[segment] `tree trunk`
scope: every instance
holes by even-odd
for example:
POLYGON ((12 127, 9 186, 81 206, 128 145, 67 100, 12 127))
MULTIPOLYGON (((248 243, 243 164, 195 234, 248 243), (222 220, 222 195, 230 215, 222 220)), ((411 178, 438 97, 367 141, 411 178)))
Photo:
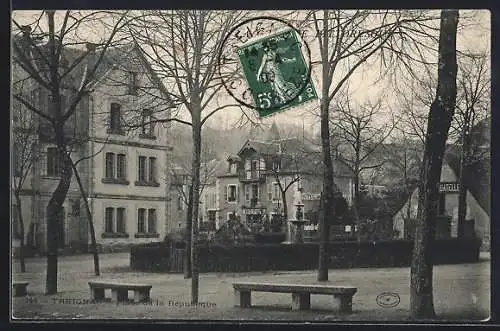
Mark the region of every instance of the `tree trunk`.
POLYGON ((288 210, 287 203, 286 192, 282 192, 283 211, 283 217, 286 223, 288 220, 288 210))
POLYGON ((192 227, 191 250, 191 264, 192 274, 191 299, 192 303, 198 303, 199 282, 198 261, 197 251, 199 227, 198 223, 200 186, 200 175, 201 153, 201 107, 198 102, 193 102, 194 106, 192 110, 193 157, 192 164, 192 210, 192 227))
POLYGON ((14 195, 16 199, 16 206, 18 217, 20 236, 20 251, 19 256, 20 268, 20 272, 22 273, 26 272, 25 261, 25 237, 24 222, 22 214, 22 202, 18 190, 14 195))
MULTIPOLYGON (((358 231, 354 232, 356 233, 356 238, 358 242, 359 243, 361 239, 360 232, 360 220, 358 207, 359 205, 359 196, 360 198, 359 190, 360 174, 359 167, 355 165, 354 174, 354 196, 352 208, 354 215, 355 220, 355 224, 358 230, 358 231)), ((359 244, 358 247, 359 249, 359 244)))
POLYGON ((318 275, 318 281, 328 281, 328 245, 331 220, 335 218, 334 211, 334 194, 333 165, 330 146, 329 111, 329 88, 331 84, 328 74, 331 65, 328 61, 329 56, 328 45, 329 40, 328 21, 328 10, 324 11, 322 38, 324 46, 320 49, 322 62, 322 89, 320 111, 322 153, 323 159, 323 212, 320 217, 319 228, 320 235, 319 238, 318 275))
POLYGON ((184 267, 184 279, 188 279, 192 277, 191 261, 191 253, 192 231, 192 218, 193 212, 192 214, 193 206, 193 187, 194 186, 190 185, 188 195, 188 199, 186 224, 185 243, 184 267))
POLYGON ((286 231, 285 235, 289 238, 286 238, 287 241, 291 241, 290 235, 291 233, 290 225, 288 221, 288 210, 287 203, 286 192, 281 192, 282 196, 283 210, 283 219, 285 226, 286 231))
MULTIPOLYGON (((71 161, 68 160, 68 157, 63 146, 58 145, 59 156, 63 162, 62 173, 58 185, 54 191, 47 207, 47 226, 46 230, 47 238, 47 259, 46 282, 46 289, 45 293, 49 295, 57 293, 58 256, 59 233, 60 231, 59 221, 58 217, 70 186, 72 172, 71 161)), ((60 141, 65 139, 58 140, 56 135, 56 140, 60 141)))
POLYGON ((464 128, 462 143, 460 163, 460 173, 459 182, 460 184, 458 200, 458 206, 457 229, 457 237, 462 238, 465 233, 465 225, 467 210, 467 188, 465 179, 467 170, 468 158, 469 151, 470 147, 470 137, 467 129, 464 128))
POLYGON ((77 168, 75 164, 71 160, 71 165, 77 181, 82 199, 83 199, 87 215, 88 220, 91 239, 91 251, 93 255, 95 276, 100 276, 99 258, 98 253, 95 235, 95 231, 93 222, 93 218, 88 202, 87 198, 87 194, 84 188, 77 168))
POLYGON ((419 186, 419 206, 416 226, 411 268, 411 289, 410 294, 411 316, 415 319, 431 319, 435 317, 433 301, 433 244, 435 240, 435 234, 437 210, 437 203, 439 195, 439 184, 442 164, 449 128, 453 117, 456 100, 456 76, 457 72, 456 53, 456 38, 458 18, 458 10, 442 10, 440 31, 439 46, 438 85, 437 87, 436 97, 430 108, 423 161, 419 186))

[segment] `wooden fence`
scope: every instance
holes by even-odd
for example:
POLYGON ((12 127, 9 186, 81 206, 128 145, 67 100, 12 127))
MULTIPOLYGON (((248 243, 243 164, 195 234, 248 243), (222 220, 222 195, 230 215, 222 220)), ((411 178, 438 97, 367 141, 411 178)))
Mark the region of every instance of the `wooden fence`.
POLYGON ((171 249, 170 247, 170 261, 169 270, 170 272, 181 273, 183 272, 184 259, 184 255, 186 250, 184 249, 172 247, 171 249))

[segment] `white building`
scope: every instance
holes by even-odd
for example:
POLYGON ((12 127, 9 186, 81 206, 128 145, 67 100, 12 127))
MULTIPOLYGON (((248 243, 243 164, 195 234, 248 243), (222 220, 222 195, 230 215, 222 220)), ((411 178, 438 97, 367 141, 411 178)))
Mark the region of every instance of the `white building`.
MULTIPOLYGON (((74 149, 71 155, 74 161, 81 159, 78 169, 89 198, 89 204, 93 219, 97 244, 103 249, 123 248, 131 244, 162 240, 167 230, 167 222, 170 218, 171 203, 168 188, 171 147, 169 143, 169 126, 151 122, 160 112, 162 120, 169 117, 170 107, 164 100, 165 91, 146 60, 135 47, 129 45, 124 47, 108 49, 98 69, 89 91, 82 99, 73 117, 68 122, 68 135, 81 137, 84 142, 74 149)), ((39 116, 35 116, 37 130, 33 134, 38 157, 31 168, 20 192, 22 199, 22 212, 24 223, 26 243, 42 253, 46 251, 46 208, 60 177, 61 166, 50 139, 50 127, 39 116)), ((74 175, 59 220, 60 250, 77 246, 84 249, 90 244, 88 220, 74 175)), ((24 94, 31 95, 31 102, 43 112, 48 112, 49 91, 33 82, 16 87, 24 94)), ((96 51, 72 71, 75 77, 82 76, 86 65, 91 66, 100 54, 96 51)), ((70 63, 85 51, 64 47, 62 60, 70 63)), ((13 180, 17 177, 16 166, 19 162, 19 149, 24 141, 16 141, 13 147, 13 180)), ((30 112, 14 102, 11 112, 13 119, 13 127, 20 126, 18 111, 25 114, 30 112)), ((13 83, 19 82, 26 74, 20 67, 13 65, 13 83)), ((70 90, 63 90, 63 108, 73 101, 74 93, 70 90)), ((15 204, 12 215, 14 234, 19 233, 19 225, 15 204)))

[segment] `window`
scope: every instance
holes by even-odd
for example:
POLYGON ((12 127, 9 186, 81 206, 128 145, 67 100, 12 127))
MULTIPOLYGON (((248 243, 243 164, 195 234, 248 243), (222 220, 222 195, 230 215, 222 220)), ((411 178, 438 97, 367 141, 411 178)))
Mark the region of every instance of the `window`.
POLYGON ((47 175, 50 176, 54 176, 56 177, 61 176, 62 172, 62 168, 59 155, 57 148, 53 147, 49 147, 48 149, 47 147, 47 175))
POLYGON ((111 152, 105 153, 105 176, 103 180, 104 183, 124 184, 127 185, 130 183, 126 180, 127 173, 126 172, 126 154, 116 154, 111 152))
POLYGON ((111 207, 107 207, 105 210, 105 230, 101 237, 106 238, 127 238, 130 236, 126 232, 126 208, 122 207, 115 208, 111 207))
POLYGON ((252 199, 258 199, 259 197, 259 186, 256 184, 252 184, 252 199))
POLYGON ((237 196, 238 192, 237 187, 236 185, 228 185, 227 188, 227 201, 230 202, 236 202, 237 200, 237 196))
POLYGON ((126 233, 126 227, 125 212, 125 208, 117 208, 116 228, 116 232, 119 233, 126 233))
POLYGON ((280 160, 274 160, 272 166, 273 170, 275 171, 279 171, 281 167, 281 163, 280 160))
POLYGON ((177 203, 177 209, 178 211, 182 211, 183 209, 183 196, 181 192, 178 192, 177 203))
POLYGON ((154 157, 150 157, 149 160, 149 181, 154 182, 156 182, 156 158, 154 157))
POLYGON ((138 85, 137 76, 137 72, 129 72, 128 75, 128 94, 133 95, 137 95, 138 85))
POLYGON ((279 200, 281 196, 281 193, 280 188, 278 183, 273 183, 273 200, 279 200))
POLYGON ((230 173, 232 174, 236 174, 237 172, 237 164, 235 163, 231 163, 230 166, 230 173))
POLYGON ((139 156, 138 176, 138 178, 139 180, 146 181, 146 162, 147 158, 143 156, 139 156))
POLYGON ((121 131, 121 105, 117 103, 111 103, 110 116, 110 129, 113 131, 121 131))
POLYGON ((209 210, 208 213, 208 221, 214 223, 216 222, 216 211, 214 210, 209 210))
POLYGON ((113 153, 106 153, 105 158, 105 177, 108 178, 115 178, 115 154, 113 153))
POLYGON ((251 170, 254 171, 258 169, 258 160, 252 160, 251 163, 251 170))
POLYGON ((157 187, 160 185, 157 181, 157 159, 158 158, 154 157, 138 156, 138 178, 135 185, 144 186, 153 186, 157 187))
POLYGON ((140 233, 145 233, 146 231, 146 225, 145 221, 146 213, 146 209, 142 208, 139 208, 138 211, 138 219, 137 228, 138 228, 137 232, 140 233))
POLYGON ((113 221, 114 209, 109 207, 105 209, 105 232, 108 233, 112 233, 114 232, 113 221))
POLYGON ((154 135, 154 128, 153 115, 152 117, 153 112, 150 110, 148 110, 147 109, 142 111, 142 115, 141 130, 142 135, 147 135, 151 136, 154 135))
POLYGON ((244 187, 245 195, 245 199, 246 201, 250 201, 250 187, 249 185, 245 185, 244 187))
POLYGON ((126 179, 126 155, 124 154, 118 154, 117 157, 117 178, 120 179, 126 179))
POLYGON ((149 209, 148 212, 148 217, 147 232, 150 233, 156 233, 156 209, 149 209))

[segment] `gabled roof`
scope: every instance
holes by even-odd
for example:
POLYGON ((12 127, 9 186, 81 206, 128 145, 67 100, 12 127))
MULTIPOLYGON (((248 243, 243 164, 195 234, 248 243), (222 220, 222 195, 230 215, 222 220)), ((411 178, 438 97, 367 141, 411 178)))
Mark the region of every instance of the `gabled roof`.
MULTIPOLYGON (((491 170, 490 157, 481 159, 468 166, 468 170, 464 176, 464 180, 466 187, 484 211, 490 216, 491 210, 491 170)), ((448 150, 445 154, 444 160, 450 167, 455 174, 456 178, 458 179, 460 175, 460 146, 448 146, 448 150)))
MULTIPOLYGON (((89 89, 95 89, 104 79, 108 75, 115 70, 142 72, 148 75, 151 80, 156 86, 167 102, 173 106, 170 96, 165 87, 152 68, 138 45, 133 43, 129 43, 124 45, 111 47, 107 48, 105 52, 102 50, 96 50, 90 53, 88 50, 65 46, 62 50, 60 64, 68 68, 75 65, 64 81, 73 88, 78 88, 82 78, 87 73, 94 68, 100 59, 92 79, 88 85, 89 89)), ((37 46, 38 51, 31 47, 30 54, 40 71, 48 72, 48 66, 47 61, 49 49, 48 44, 41 44, 37 46)), ((14 36, 11 40, 21 47, 25 47, 25 44, 20 37, 14 36)), ((87 46, 91 47, 90 42, 87 46)))
POLYGON ((268 142, 252 140, 247 140, 240 150, 236 155, 241 156, 243 154, 245 150, 252 149, 258 153, 266 155, 271 155, 278 154, 280 151, 280 146, 278 143, 272 142, 268 142))

